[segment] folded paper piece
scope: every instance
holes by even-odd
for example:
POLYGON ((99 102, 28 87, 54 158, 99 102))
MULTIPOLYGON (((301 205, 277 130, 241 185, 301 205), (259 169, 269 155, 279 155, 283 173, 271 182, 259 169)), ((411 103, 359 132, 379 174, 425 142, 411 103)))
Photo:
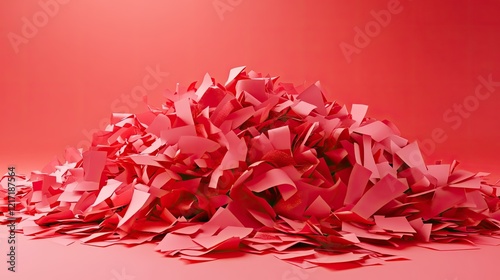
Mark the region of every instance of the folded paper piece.
MULTIPOLYGON (((160 107, 139 115, 114 113, 109 126, 103 131, 95 133, 91 147, 85 151, 69 148, 64 162, 52 162, 40 172, 32 172, 29 177, 19 177, 16 210, 21 216, 20 227, 24 234, 37 238, 61 237, 60 244, 69 244, 78 239, 83 243, 96 246, 156 242, 158 252, 193 262, 214 260, 229 250, 255 253, 273 253, 278 258, 304 268, 348 262, 363 265, 371 265, 402 258, 398 244, 406 241, 435 250, 471 249, 476 244, 499 245, 500 209, 499 186, 487 182, 487 174, 457 170, 457 163, 426 165, 417 144, 404 139, 392 123, 367 117, 367 105, 353 105, 350 114, 345 106, 326 100, 319 82, 303 90, 286 83, 278 83, 277 79, 238 67, 231 70, 224 87, 207 74, 198 88, 194 84, 167 96, 167 101, 160 107)), ((0 192, 0 222, 7 223, 7 181, 4 175, 0 192)))

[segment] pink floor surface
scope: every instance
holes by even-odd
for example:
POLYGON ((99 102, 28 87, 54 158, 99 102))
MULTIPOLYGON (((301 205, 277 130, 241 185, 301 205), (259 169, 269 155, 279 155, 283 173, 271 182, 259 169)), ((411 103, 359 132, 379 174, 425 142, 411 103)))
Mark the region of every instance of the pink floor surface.
MULTIPOLYGON (((450 251, 436 251, 415 246, 409 247, 399 253, 411 259, 410 260, 392 261, 383 265, 378 265, 352 268, 339 266, 330 268, 321 267, 304 270, 277 259, 271 255, 260 256, 248 254, 237 257, 202 263, 189 264, 175 258, 167 258, 154 251, 154 243, 128 248, 120 245, 103 248, 94 247, 75 243, 68 246, 60 245, 49 239, 41 240, 29 240, 26 236, 18 235, 18 273, 9 273, 5 268, 5 263, 0 271, 0 279, 70 279, 74 280, 99 279, 109 280, 186 279, 243 279, 311 280, 316 279, 422 279, 436 280, 498 279, 498 268, 495 260, 499 254, 499 248, 495 246, 480 246, 474 250, 450 251)), ((2 250, 6 231, 2 227, 1 232, 2 250)))

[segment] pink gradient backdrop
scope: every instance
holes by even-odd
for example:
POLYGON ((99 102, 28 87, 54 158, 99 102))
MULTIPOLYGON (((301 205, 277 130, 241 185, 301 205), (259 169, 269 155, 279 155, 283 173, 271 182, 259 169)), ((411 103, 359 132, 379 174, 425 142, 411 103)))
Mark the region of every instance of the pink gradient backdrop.
MULTIPOLYGON (((340 47, 340 43, 354 45, 355 27, 363 28, 375 19, 370 11, 386 10, 393 0, 361 1, 212 0, 152 1, 97 0, 71 1, 57 6, 42 24, 18 45, 11 43, 12 33, 22 37, 25 19, 43 21, 43 9, 39 1, 0 1, 0 128, 0 170, 6 170, 8 164, 15 164, 21 172, 39 169, 55 155, 61 155, 65 147, 82 143, 86 138, 83 131, 98 128, 101 120, 108 117, 117 105, 123 107, 122 96, 129 96, 134 88, 141 85, 148 74, 147 66, 167 72, 147 94, 151 104, 160 104, 164 88, 174 89, 177 82, 186 85, 195 80, 201 81, 207 71, 220 82, 224 82, 230 68, 247 64, 247 69, 281 76, 281 81, 310 84, 319 79, 328 93, 328 98, 344 104, 362 103, 370 105, 369 116, 395 121, 404 136, 412 140, 429 138, 435 128, 441 128, 448 140, 436 145, 435 151, 427 154, 429 161, 459 159, 463 167, 475 171, 491 171, 494 179, 500 177, 498 113, 500 109, 500 87, 494 87, 490 97, 476 104, 478 108, 465 117, 459 117, 462 122, 455 130, 451 122, 443 119, 443 114, 457 104, 472 98, 479 83, 478 78, 491 76, 493 81, 500 81, 500 32, 500 1, 401 0, 390 21, 347 61, 340 47), (226 5, 227 10, 218 12, 214 5, 226 5)), ((36 251, 37 241, 23 241, 20 264, 26 270, 33 261, 26 256, 36 251)), ((428 279, 442 279, 460 274, 468 266, 455 266, 449 260, 446 273, 434 274, 427 272, 428 279)), ((104 269, 91 262, 97 280, 111 278, 107 268, 101 275, 96 272, 104 269)), ((377 270, 388 279, 392 268, 388 265, 377 270)), ((68 254, 76 254, 88 250, 76 245, 68 254)), ((351 275, 369 275, 373 270, 353 271, 351 275)), ((127 106, 134 113, 146 108, 135 102, 136 107, 127 106)), ((434 270, 441 269, 434 263, 442 254, 429 259, 434 270)), ((57 265, 58 275, 72 272, 57 265)), ((416 265, 425 266, 426 257, 421 257, 416 265)), ((48 259, 47 264, 37 263, 35 267, 52 267, 48 259)), ((85 262, 85 256, 91 259, 93 251, 78 260, 85 262)), ((312 273, 310 279, 324 279, 312 273)), ((39 249, 50 252, 50 245, 39 249)), ((475 257, 470 253, 464 253, 464 257, 475 257)), ((198 272, 203 273, 203 266, 198 266, 198 272)), ((118 256, 122 250, 113 249, 118 256)), ((484 253, 495 254, 494 249, 484 253)))
MULTIPOLYGON (((342 42, 354 45, 355 26, 362 28, 375 18, 370 12, 386 9, 393 0, 367 1, 267 1, 221 0, 145 1, 64 1, 45 24, 41 16, 35 36, 14 47, 9 38, 11 32, 21 36, 25 18, 33 23, 33 16, 44 10, 38 1, 1 1, 0 6, 1 61, 0 86, 0 120, 3 133, 0 142, 0 165, 15 164, 24 171, 40 167, 55 155, 61 155, 66 146, 79 144, 85 137, 82 131, 98 128, 100 120, 111 115, 113 101, 130 94, 134 87, 141 84, 148 66, 170 73, 148 94, 152 104, 159 104, 164 88, 174 89, 177 82, 184 84, 201 79, 207 71, 220 82, 225 81, 229 68, 246 64, 249 69, 281 76, 281 80, 308 84, 320 80, 328 92, 328 97, 345 104, 360 103, 370 104, 369 116, 394 120, 408 139, 427 139, 434 129, 440 126, 448 137, 444 143, 438 143, 434 152, 428 154, 430 159, 460 160, 466 168, 500 173, 497 163, 499 129, 496 121, 500 107, 500 87, 472 113, 455 129, 443 119, 444 112, 474 93, 480 75, 500 82, 500 32, 499 1, 399 1, 398 13, 373 37, 368 45, 350 57, 352 61, 348 63, 339 46, 342 42), (224 3, 228 9, 219 14, 213 4, 224 3)), ((140 112, 145 106, 139 105, 131 110, 140 112)))

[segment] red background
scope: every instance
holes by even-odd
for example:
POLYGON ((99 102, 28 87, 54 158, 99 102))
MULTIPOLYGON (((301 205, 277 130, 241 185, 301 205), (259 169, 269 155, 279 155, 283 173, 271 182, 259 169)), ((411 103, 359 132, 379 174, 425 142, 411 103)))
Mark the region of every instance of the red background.
MULTIPOLYGON (((369 1, 269 1, 262 0, 104 1, 69 1, 59 6, 45 24, 42 17, 34 19, 43 9, 38 1, 0 1, 0 49, 0 119, 2 132, 0 140, 0 164, 4 170, 11 163, 23 171, 40 168, 55 155, 61 155, 66 146, 81 144, 86 138, 82 131, 98 128, 100 120, 110 117, 113 102, 123 95, 130 95, 133 88, 142 84, 148 66, 169 73, 156 88, 148 92, 150 103, 160 105, 163 89, 174 89, 177 82, 186 85, 193 81, 201 81, 207 71, 219 82, 225 82, 230 68, 246 64, 247 69, 281 76, 280 81, 309 84, 319 80, 328 92, 328 98, 344 104, 362 103, 370 105, 369 116, 390 119, 398 125, 403 135, 412 140, 429 138, 435 128, 442 128, 447 137, 445 143, 438 143, 434 152, 426 153, 429 161, 458 159, 463 167, 475 171, 489 171, 500 175, 497 160, 500 148, 497 143, 500 133, 497 120, 500 107, 500 86, 486 100, 478 102, 478 109, 465 118, 457 129, 452 128, 452 122, 443 120, 443 113, 474 93, 480 75, 500 82, 500 32, 499 1, 421 1, 400 0, 398 13, 370 39, 370 43, 351 56, 349 64, 340 47, 341 42, 355 46, 355 27, 363 28, 375 18, 370 12, 386 10, 391 0, 369 1), (22 36, 24 18, 31 22, 38 20, 34 36, 17 45, 11 42, 12 33, 22 36)), ((131 110, 137 112, 146 109, 143 104, 131 110)))
MULTIPOLYGON (((70 0, 52 7, 50 17, 40 4, 56 0, 27 1, 5 0, 0 3, 0 172, 12 163, 22 172, 39 169, 55 155, 61 156, 65 147, 85 143, 84 131, 99 128, 101 120, 108 118, 116 105, 124 107, 121 98, 127 96, 148 77, 147 66, 168 73, 148 94, 149 102, 160 105, 164 89, 175 89, 177 81, 186 86, 194 80, 201 81, 207 71, 220 82, 225 82, 229 69, 246 64, 247 69, 281 76, 280 81, 309 85, 319 79, 328 93, 328 98, 344 104, 362 103, 370 105, 369 116, 390 119, 398 125, 403 135, 411 140, 426 140, 438 128, 448 139, 436 144, 435 151, 426 153, 429 161, 459 159, 463 167, 475 171, 491 171, 494 179, 500 178, 498 113, 500 109, 500 87, 495 87, 488 99, 479 101, 473 111, 454 129, 457 113, 453 122, 443 119, 443 114, 465 100, 472 101, 480 76, 500 82, 500 32, 500 1, 401 0, 390 20, 379 30, 374 29, 367 45, 361 47, 347 59, 340 48, 341 43, 355 46, 356 28, 375 27, 373 14, 387 9, 392 0, 363 1, 209 0, 134 1, 116 0, 70 0), (23 32, 35 20, 39 24, 23 38, 23 32)), ((117 279, 113 273, 123 268, 137 279, 150 279, 161 276, 171 279, 324 279, 335 276, 348 279, 498 279, 496 266, 488 265, 499 249, 490 247, 475 251, 435 252, 415 247, 403 251, 413 260, 341 271, 314 269, 306 274, 290 275, 291 266, 270 256, 253 256, 185 266, 180 260, 164 258, 153 250, 152 244, 130 248, 119 246, 103 249, 78 244, 62 247, 47 240, 31 240, 19 235, 19 272, 12 276, 2 264, 0 275, 15 279, 31 279, 35 277, 62 279, 117 279)), ((146 108, 135 102, 136 108, 125 107, 136 113, 146 108)), ((5 240, 1 237, 2 253, 7 251, 5 240)))

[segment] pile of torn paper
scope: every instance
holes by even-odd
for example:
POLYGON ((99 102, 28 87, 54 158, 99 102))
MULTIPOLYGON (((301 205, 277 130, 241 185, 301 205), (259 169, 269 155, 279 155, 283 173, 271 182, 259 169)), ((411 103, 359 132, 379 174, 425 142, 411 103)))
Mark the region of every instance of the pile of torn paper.
MULTIPOLYGON (((90 150, 67 149, 65 162, 52 162, 41 172, 32 172, 28 178, 18 178, 17 210, 21 215, 20 227, 23 233, 36 238, 53 237, 67 245, 77 240, 95 246, 156 242, 158 252, 192 261, 214 260, 229 252, 274 253, 277 257, 305 268, 321 265, 350 262, 362 265, 375 264, 398 258, 400 244, 414 242, 432 248, 471 246, 466 244, 499 244, 500 210, 499 187, 486 182, 485 174, 458 170, 455 163, 426 165, 416 142, 401 137, 397 128, 390 122, 366 117, 367 105, 353 105, 350 112, 343 106, 326 100, 319 82, 303 89, 267 76, 240 67, 231 70, 226 85, 219 84, 207 74, 198 88, 195 83, 168 95, 166 103, 141 114, 114 113, 106 130, 95 133, 90 150)), ((0 218, 4 224, 7 220, 7 192, 2 179, 0 218)))

